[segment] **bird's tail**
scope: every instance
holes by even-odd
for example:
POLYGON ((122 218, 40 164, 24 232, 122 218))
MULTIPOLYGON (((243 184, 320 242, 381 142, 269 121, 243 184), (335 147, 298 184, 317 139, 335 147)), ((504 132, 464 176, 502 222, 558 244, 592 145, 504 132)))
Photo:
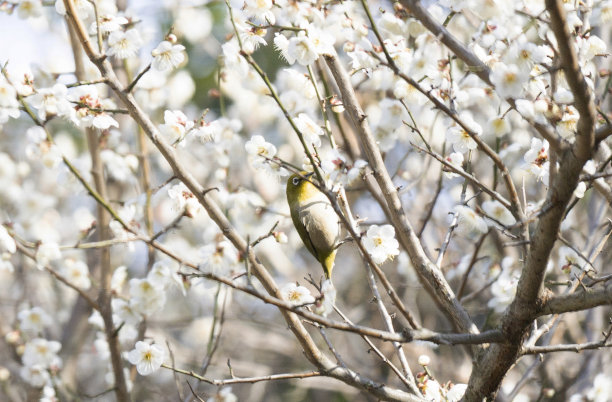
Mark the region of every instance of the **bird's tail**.
POLYGON ((331 276, 337 251, 335 248, 322 262, 322 264, 324 272, 326 279, 331 279, 331 276))

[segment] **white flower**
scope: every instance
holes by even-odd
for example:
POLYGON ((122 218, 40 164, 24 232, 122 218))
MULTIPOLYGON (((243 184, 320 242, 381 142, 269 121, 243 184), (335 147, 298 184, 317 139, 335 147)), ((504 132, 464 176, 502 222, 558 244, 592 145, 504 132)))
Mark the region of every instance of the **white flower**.
POLYGON ((557 90, 554 94, 553 98, 556 102, 564 104, 570 104, 574 102, 574 100, 573 93, 569 90, 565 88, 561 87, 557 89, 557 90))
MULTIPOLYGON (((74 5, 78 15, 82 19, 87 19, 94 16, 94 7, 92 3, 88 0, 75 0, 74 5)), ((55 0, 55 6, 56 12, 61 15, 66 15, 66 8, 65 10, 64 0, 55 0)))
POLYGON ((261 45, 265 46, 268 44, 264 38, 267 32, 266 30, 261 28, 241 25, 237 25, 238 30, 243 47, 243 51, 247 54, 252 54, 261 45))
POLYGON ((41 17, 43 10, 42 2, 39 0, 21 0, 17 8, 17 15, 23 19, 41 17))
POLYGON ((45 130, 38 126, 33 126, 26 131, 26 136, 32 143, 27 145, 25 150, 28 157, 33 160, 41 160, 45 166, 52 169, 59 165, 62 159, 61 151, 57 146, 48 140, 45 130))
POLYGON ((352 166, 347 163, 345 156, 341 154, 338 150, 332 149, 324 155, 321 161, 321 167, 323 171, 332 183, 339 183, 345 185, 345 186, 355 181, 359 176, 361 171, 368 165, 364 160, 358 159, 352 166))
POLYGON ((482 204, 482 208, 486 214, 493 218, 500 223, 505 226, 510 226, 516 223, 515 219, 508 209, 505 208, 499 201, 495 200, 489 200, 491 201, 486 201, 482 204))
POLYGON ((203 211, 203 207, 191 191, 187 188, 183 182, 175 185, 168 189, 168 196, 174 203, 173 208, 178 211, 184 211, 185 215, 189 217, 194 217, 203 211))
POLYGON ((455 385, 451 385, 451 387, 448 391, 446 395, 446 398, 447 402, 459 402, 463 397, 467 388, 467 384, 453 384, 455 385))
POLYGON ((177 67, 185 60, 185 56, 184 52, 185 48, 183 45, 174 45, 167 41, 162 41, 152 52, 153 59, 152 64, 153 68, 160 71, 166 71, 177 67))
POLYGON ((19 328, 23 331, 29 333, 38 333, 42 332, 44 328, 52 324, 53 322, 51 318, 42 308, 38 307, 33 307, 32 309, 28 309, 20 311, 17 316, 19 321, 19 328))
POLYGON ((423 382, 419 384, 419 387, 424 396, 426 400, 430 401, 443 402, 442 395, 442 389, 440 385, 436 380, 426 377, 423 382))
POLYGON ((5 253, 0 253, 0 272, 5 271, 10 273, 14 272, 14 268, 12 263, 11 262, 11 256, 12 255, 7 252, 3 252, 5 253))
POLYGON ((531 146, 524 156, 524 160, 527 164, 526 169, 527 172, 533 175, 539 180, 548 185, 549 171, 548 151, 549 143, 545 140, 541 140, 537 138, 533 138, 531 142, 531 146))
POLYGON ((487 123, 487 132, 493 133, 496 137, 500 137, 510 132, 510 125, 506 119, 502 117, 492 117, 487 123))
POLYGON ((326 316, 333 311, 337 294, 337 292, 330 279, 326 279, 321 286, 321 298, 317 299, 314 308, 314 312, 325 317, 326 316))
POLYGON ((573 106, 569 106, 562 115, 562 119, 558 122, 557 126, 557 130, 560 135, 564 138, 568 139, 572 138, 575 134, 577 130, 577 126, 579 118, 580 117, 578 112, 573 106))
MULTIPOLYGON (((453 125, 446 131, 446 138, 448 142, 452 144, 454 151, 464 153, 477 148, 477 144, 463 127, 457 125, 453 125)), ((473 119, 470 114, 465 113, 460 116, 465 125, 476 135, 480 135, 483 129, 473 119)))
POLYGON ((596 56, 600 56, 605 55, 606 49, 606 43, 601 39, 597 36, 591 34, 587 39, 582 41, 580 45, 580 53, 581 59, 586 61, 590 60, 596 56))
MULTIPOLYGON (((288 43, 286 53, 283 53, 289 64, 293 64, 297 61, 300 65, 306 66, 317 60, 319 56, 316 49, 315 43, 308 37, 304 31, 300 31, 297 36, 291 38, 288 43)), ((276 38, 275 43, 276 45, 276 38)))
POLYGON ((118 320, 117 324, 124 322, 127 324, 135 325, 139 324, 142 320, 142 315, 131 306, 130 303, 122 299, 113 298, 111 303, 113 312, 117 316, 118 320))
POLYGON ((142 44, 142 39, 138 30, 136 29, 130 29, 124 32, 122 31, 115 31, 110 34, 108 38, 108 44, 109 46, 106 52, 108 56, 114 56, 120 59, 125 59, 136 55, 142 44))
POLYGON ((2 77, 0 77, 0 124, 7 122, 9 117, 15 118, 19 117, 20 113, 19 108, 19 103, 16 98, 17 94, 16 89, 12 86, 2 77))
POLYGON ((141 341, 136 343, 135 348, 128 353, 128 361, 132 364, 136 365, 137 370, 140 375, 145 376, 154 372, 160 368, 165 358, 165 350, 154 344, 151 345, 141 341))
POLYGON ((222 45, 223 58, 224 64, 226 68, 237 73, 242 78, 246 77, 249 71, 249 65, 248 63, 241 54, 240 48, 236 40, 232 40, 222 45))
POLYGON ((118 266, 113 272, 110 285, 112 291, 120 292, 127 278, 127 266, 118 266))
POLYGON ((380 264, 384 262, 388 259, 392 259, 399 254, 399 244, 395 237, 395 228, 391 225, 385 225, 381 226, 373 225, 367 229, 366 236, 363 240, 363 244, 366 250, 370 255, 376 264, 380 264))
POLYGON ((82 261, 69 258, 65 260, 60 272, 68 281, 68 282, 77 287, 85 290, 91 288, 91 281, 89 277, 89 271, 87 265, 82 261))
POLYGON ((166 136, 172 145, 173 145, 183 140, 188 131, 194 126, 194 122, 188 120, 184 113, 178 110, 173 111, 167 110, 164 113, 164 124, 160 125, 159 129, 162 134, 166 136))
POLYGON ((205 401, 207 402, 237 402, 238 398, 232 393, 232 387, 223 387, 214 395, 210 397, 205 401))
POLYGON ((104 164, 105 169, 109 176, 118 181, 124 183, 129 183, 130 181, 135 179, 134 174, 137 171, 139 163, 137 156, 132 154, 122 155, 119 154, 110 149, 105 149, 101 151, 100 156, 104 164))
POLYGON ((36 260, 38 265, 41 269, 43 268, 39 266, 44 266, 48 265, 52 261, 57 260, 61 258, 61 253, 58 244, 51 242, 47 243, 43 242, 39 246, 36 252, 36 260))
POLYGON ((513 277, 509 270, 505 269, 491 287, 492 298, 488 302, 488 307, 493 308, 497 313, 501 313, 512 301, 516 292, 516 289, 518 282, 517 278, 513 277))
POLYGON ((166 295, 163 288, 156 286, 148 279, 140 279, 134 278, 129 281, 131 301, 131 307, 136 311, 144 315, 149 315, 160 310, 164 307, 166 300, 166 295))
POLYGON ((288 283, 280 289, 280 291, 283 299, 289 302, 294 305, 302 305, 307 304, 314 303, 315 299, 307 288, 303 286, 299 286, 294 283, 288 283))
POLYGON ((583 198, 587 187, 585 182, 579 182, 573 193, 575 197, 579 198, 583 198))
POLYGON ((487 232, 488 228, 486 223, 483 218, 477 215, 475 211, 468 207, 463 205, 459 205, 454 208, 455 213, 457 214, 458 224, 458 231, 463 234, 467 236, 471 236, 479 234, 483 234, 487 232))
POLYGON ((67 98, 67 87, 61 83, 57 83, 51 88, 44 88, 40 89, 33 95, 29 99, 33 107, 38 110, 38 116, 41 120, 45 120, 49 117, 54 116, 61 116, 70 117, 74 114, 74 110, 71 104, 67 98))
POLYGON ((527 74, 520 70, 518 66, 514 64, 509 65, 499 62, 493 67, 491 75, 491 80, 495 87, 496 92, 500 98, 504 99, 507 98, 519 98, 523 92, 525 84, 526 84, 529 77, 527 74))
POLYGON ((593 381, 593 386, 587 392, 587 397, 589 401, 596 402, 607 402, 612 394, 612 382, 609 376, 603 373, 598 373, 595 377, 593 381))
POLYGON ((274 3, 272 0, 245 0, 243 10, 246 15, 253 18, 256 22, 264 24, 274 24, 276 20, 275 21, 275 16, 272 10, 274 3))
POLYGON ((308 115, 304 113, 300 113, 294 120, 295 124, 304 137, 304 140, 308 146, 313 146, 317 148, 321 146, 321 141, 320 136, 324 135, 324 132, 321 126, 315 123, 308 115))
POLYGON ((47 368, 42 365, 36 365, 32 366, 25 366, 20 369, 20 374, 24 381, 25 381, 33 387, 37 388, 41 388, 47 384, 49 384, 51 380, 50 374, 47 370, 47 368))
POLYGON ((165 259, 161 259, 154 264, 147 275, 147 277, 152 284, 165 289, 174 284, 179 284, 182 288, 182 281, 177 273, 179 266, 180 265, 173 260, 165 259))
MULTIPOLYGON (((446 157, 446 161, 452 166, 458 170, 463 172, 463 168, 462 166, 464 161, 464 157, 462 153, 458 152, 453 152, 446 157)), ((458 174, 451 171, 444 170, 444 175, 450 179, 459 176, 458 174)))
POLYGON ((277 151, 275 146, 265 140, 263 136, 259 135, 254 135, 250 140, 245 143, 245 151, 249 154, 251 162, 254 168, 265 168, 269 163, 268 159, 273 158, 276 154, 277 151))
POLYGON ((25 346, 22 358, 24 365, 31 366, 40 365, 44 367, 58 366, 62 363, 56 353, 61 349, 61 344, 56 341, 51 341, 41 338, 35 338, 28 342, 25 346))
POLYGON ((16 244, 14 240, 9 234, 5 227, 4 226, 0 224, 0 253, 4 251, 5 251, 12 254, 16 252, 16 244))
POLYGON ((238 262, 238 252, 230 242, 226 240, 223 240, 215 244, 210 244, 203 246, 200 250, 200 254, 203 261, 201 268, 202 272, 225 276, 231 273, 238 262))
POLYGON ((587 264, 585 260, 581 257, 572 249, 570 247, 562 246, 559 250, 559 264, 561 264, 561 270, 565 273, 571 276, 572 279, 582 273, 584 269, 592 269, 587 264))
POLYGON ((106 15, 101 15, 99 18, 99 23, 93 22, 90 27, 90 34, 95 35, 97 32, 98 26, 101 33, 106 34, 118 31, 122 29, 122 25, 125 25, 129 23, 128 19, 124 17, 108 14, 106 15))

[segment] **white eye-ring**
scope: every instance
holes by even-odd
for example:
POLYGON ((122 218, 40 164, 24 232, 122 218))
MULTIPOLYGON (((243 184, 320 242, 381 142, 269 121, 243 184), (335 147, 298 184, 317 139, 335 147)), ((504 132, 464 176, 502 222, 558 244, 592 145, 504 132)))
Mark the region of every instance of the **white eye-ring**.
POLYGON ((295 186, 297 186, 301 180, 299 177, 294 177, 292 180, 292 184, 295 186))

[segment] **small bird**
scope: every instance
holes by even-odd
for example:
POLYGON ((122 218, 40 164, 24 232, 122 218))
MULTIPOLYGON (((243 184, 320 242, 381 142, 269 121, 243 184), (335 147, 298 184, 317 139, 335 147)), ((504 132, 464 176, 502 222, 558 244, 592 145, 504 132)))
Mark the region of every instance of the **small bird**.
POLYGON ((308 250, 322 265, 326 279, 330 279, 336 255, 340 232, 340 225, 338 217, 327 197, 309 181, 312 173, 301 172, 301 174, 294 174, 289 177, 287 184, 286 193, 292 219, 301 239, 308 250))

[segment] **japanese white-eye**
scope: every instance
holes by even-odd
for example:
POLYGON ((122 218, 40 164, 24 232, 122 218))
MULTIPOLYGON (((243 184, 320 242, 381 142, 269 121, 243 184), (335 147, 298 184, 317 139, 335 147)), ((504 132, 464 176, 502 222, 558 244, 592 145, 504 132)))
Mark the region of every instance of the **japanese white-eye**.
POLYGON ((327 197, 310 181, 311 173, 302 172, 300 175, 296 174, 291 175, 287 182, 286 194, 292 220, 303 243, 310 252, 322 265, 326 278, 330 280, 336 254, 340 233, 339 219, 327 197))

